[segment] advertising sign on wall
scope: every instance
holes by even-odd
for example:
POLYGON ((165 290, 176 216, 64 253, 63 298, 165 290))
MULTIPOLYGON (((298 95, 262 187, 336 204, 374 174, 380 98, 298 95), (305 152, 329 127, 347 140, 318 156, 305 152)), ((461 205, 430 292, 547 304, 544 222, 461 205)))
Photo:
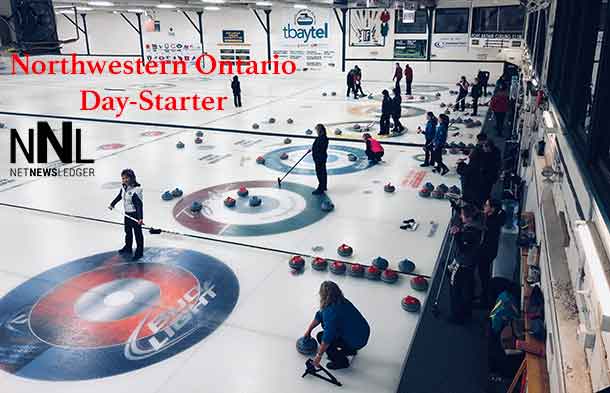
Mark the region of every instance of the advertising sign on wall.
POLYGON ((468 35, 463 36, 459 36, 438 38, 434 39, 433 44, 432 44, 434 48, 439 49, 468 48, 468 35))
POLYGON ((353 47, 385 46, 385 39, 388 33, 389 27, 387 22, 390 18, 389 11, 382 9, 349 9, 349 45, 353 47))
POLYGON ((245 35, 243 30, 223 30, 222 33, 222 39, 223 43, 228 44, 241 44, 245 43, 245 35))
POLYGON ((425 59, 427 50, 427 40, 413 39, 396 39, 394 45, 394 57, 402 59, 425 59))

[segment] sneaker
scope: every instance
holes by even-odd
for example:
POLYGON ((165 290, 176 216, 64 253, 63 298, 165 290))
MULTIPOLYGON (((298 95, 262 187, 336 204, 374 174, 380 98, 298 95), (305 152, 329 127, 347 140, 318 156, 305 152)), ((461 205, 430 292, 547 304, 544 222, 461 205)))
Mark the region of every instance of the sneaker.
POLYGON ((428 167, 431 165, 428 163, 424 163, 420 164, 420 167, 428 167))
POLYGON ((143 254, 137 254, 137 253, 133 256, 132 261, 137 261, 143 257, 143 254))
POLYGON ((349 367, 349 363, 347 360, 344 362, 331 362, 327 363, 327 368, 331 370, 335 370, 344 369, 349 367))
POLYGON ((122 249, 118 250, 118 253, 121 254, 130 254, 132 253, 132 249, 130 248, 123 247, 122 249))
POLYGON ((449 172, 449 169, 447 168, 443 168, 440 174, 442 175, 440 176, 443 176, 449 172))

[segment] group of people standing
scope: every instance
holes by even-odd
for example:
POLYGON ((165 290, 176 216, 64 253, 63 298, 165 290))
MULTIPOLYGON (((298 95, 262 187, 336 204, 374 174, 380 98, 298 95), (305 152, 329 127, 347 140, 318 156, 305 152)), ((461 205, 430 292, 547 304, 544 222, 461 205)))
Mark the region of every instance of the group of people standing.
POLYGON ((437 172, 444 176, 449 170, 447 166, 443 163, 443 150, 447 141, 449 124, 449 117, 441 113, 437 119, 433 112, 427 112, 427 123, 424 130, 419 129, 418 133, 423 133, 425 137, 424 152, 425 150, 425 161, 419 166, 424 167, 433 166, 433 172, 437 172))

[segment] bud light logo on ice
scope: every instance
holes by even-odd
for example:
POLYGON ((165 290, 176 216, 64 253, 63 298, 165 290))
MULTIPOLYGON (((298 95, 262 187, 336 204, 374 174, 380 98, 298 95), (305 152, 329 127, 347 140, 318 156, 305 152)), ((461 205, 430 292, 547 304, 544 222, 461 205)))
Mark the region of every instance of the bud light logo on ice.
POLYGON ((323 27, 317 27, 315 16, 311 10, 307 9, 303 9, 296 14, 294 20, 295 25, 294 26, 288 23, 288 25, 283 27, 284 37, 286 39, 296 39, 303 40, 304 43, 308 43, 311 40, 328 38, 328 23, 325 21, 323 27))

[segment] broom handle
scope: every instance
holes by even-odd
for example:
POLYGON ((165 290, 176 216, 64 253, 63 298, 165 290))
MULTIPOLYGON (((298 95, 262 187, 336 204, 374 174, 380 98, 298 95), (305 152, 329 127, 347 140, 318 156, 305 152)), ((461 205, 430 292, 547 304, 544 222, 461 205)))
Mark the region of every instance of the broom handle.
POLYGON ((311 150, 308 150, 295 164, 291 167, 281 179, 280 182, 284 180, 289 173, 311 152, 311 150))
MULTIPOLYGON (((130 216, 123 212, 122 215, 127 218, 137 223, 139 224, 137 225, 140 225, 139 221, 136 219, 130 216)), ((111 211, 114 211, 114 208, 112 208, 111 211)), ((115 211, 120 214, 122 214, 118 211, 115 211)))

